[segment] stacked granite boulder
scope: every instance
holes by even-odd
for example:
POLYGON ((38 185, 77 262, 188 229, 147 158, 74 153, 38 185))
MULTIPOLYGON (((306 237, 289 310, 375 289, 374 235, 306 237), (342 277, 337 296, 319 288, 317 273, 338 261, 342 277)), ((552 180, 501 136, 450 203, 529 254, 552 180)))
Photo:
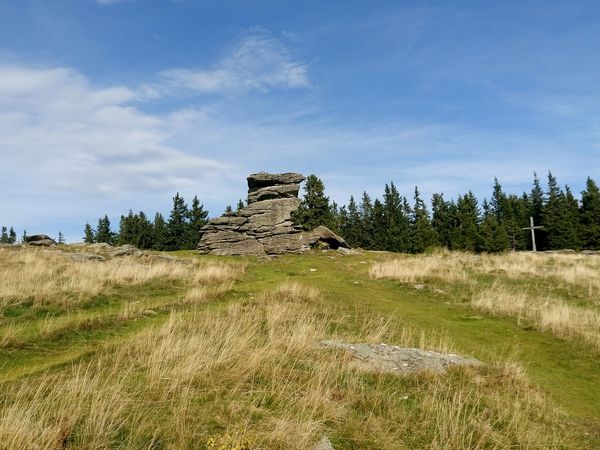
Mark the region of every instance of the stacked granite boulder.
POLYGON ((293 223, 291 215, 300 205, 298 194, 301 182, 306 179, 303 175, 296 173, 270 174, 262 172, 248 176, 248 206, 234 213, 230 213, 210 220, 208 224, 202 228, 198 249, 201 253, 219 255, 269 255, 305 251, 318 244, 333 248, 349 248, 344 240, 325 227, 319 227, 311 231, 306 231, 293 223))

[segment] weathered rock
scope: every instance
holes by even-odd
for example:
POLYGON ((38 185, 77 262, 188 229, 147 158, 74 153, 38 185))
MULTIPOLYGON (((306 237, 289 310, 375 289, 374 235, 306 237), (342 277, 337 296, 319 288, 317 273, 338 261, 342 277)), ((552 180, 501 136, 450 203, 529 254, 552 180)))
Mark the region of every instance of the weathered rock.
POLYGON ((198 251, 217 255, 276 255, 293 252, 302 252, 320 243, 331 248, 348 247, 344 240, 325 227, 319 227, 311 231, 305 231, 292 222, 292 213, 298 209, 300 202, 298 198, 299 183, 305 179, 303 175, 295 173, 276 174, 261 173, 248 176, 249 193, 247 206, 234 213, 230 213, 210 220, 202 230, 198 251))
POLYGON ((482 365, 481 361, 475 359, 453 354, 446 354, 414 348, 402 348, 394 345, 357 343, 348 343, 331 340, 325 340, 320 343, 326 347, 343 349, 349 352, 364 368, 401 374, 411 373, 426 370, 437 372, 444 372, 449 367, 455 365, 466 365, 477 366, 482 365))
POLYGON ((292 173, 272 174, 264 172, 259 172, 261 173, 252 174, 247 177, 248 186, 250 189, 271 186, 290 184, 299 184, 306 179, 302 174, 296 173, 292 173))
POLYGON ((134 246, 129 244, 126 244, 119 247, 115 250, 109 253, 111 254, 108 254, 112 257, 129 256, 142 256, 144 252, 138 249, 134 246))
POLYGON ((300 184, 290 184, 286 185, 279 185, 260 188, 253 188, 248 191, 248 204, 264 200, 278 198, 297 198, 300 187, 300 184))
POLYGON ((78 261, 104 261, 105 259, 104 257, 95 253, 76 252, 78 253, 72 253, 70 256, 73 260, 78 261))
POLYGON ((25 239, 25 243, 26 241, 29 245, 38 246, 52 246, 57 245, 56 241, 48 236, 46 235, 41 234, 39 235, 35 235, 27 236, 25 239))
POLYGON ((323 436, 321 440, 316 444, 313 450, 334 450, 334 448, 329 439, 325 436, 323 436))
POLYGON ((349 248, 349 247, 345 240, 326 227, 320 226, 309 232, 306 238, 310 246, 318 242, 326 243, 331 249, 337 249, 341 247, 345 248, 349 248))
POLYGON ((43 239, 45 240, 40 240, 29 242, 29 245, 36 246, 45 246, 47 247, 57 245, 56 241, 55 241, 52 239, 43 239))

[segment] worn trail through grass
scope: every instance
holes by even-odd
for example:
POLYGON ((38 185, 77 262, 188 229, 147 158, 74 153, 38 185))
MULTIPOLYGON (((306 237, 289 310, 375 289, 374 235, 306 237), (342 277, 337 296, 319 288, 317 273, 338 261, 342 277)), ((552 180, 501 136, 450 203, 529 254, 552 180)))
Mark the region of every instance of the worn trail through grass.
MULTIPOLYGON (((593 448, 600 440, 600 359, 598 350, 576 338, 558 336, 535 328, 530 321, 474 309, 471 298, 500 280, 515 289, 525 285, 537 294, 549 291, 585 306, 597 307, 595 286, 578 288, 559 283, 554 279, 538 279, 527 285, 528 277, 513 279, 493 271, 407 282, 369 277, 372 264, 401 256, 366 252, 350 256, 332 252, 291 255, 273 259, 203 257, 191 252, 178 252, 173 255, 195 261, 191 267, 213 267, 194 274, 195 280, 153 278, 139 284, 112 284, 71 308, 62 305, 22 303, 4 308, 0 331, 14 327, 14 336, 5 336, 0 351, 0 386, 11 393, 11 385, 28 385, 28 380, 64 378, 81 363, 97 364, 119 374, 119 366, 106 357, 116 349, 134 380, 141 380, 144 364, 137 366, 136 354, 149 351, 151 358, 145 396, 139 400, 149 408, 171 406, 188 410, 168 412, 157 424, 181 413, 182 424, 169 439, 144 428, 119 431, 130 433, 129 449, 141 442, 178 442, 165 448, 203 448, 206 434, 186 435, 199 416, 217 404, 218 416, 201 425, 221 439, 229 421, 238 428, 243 423, 257 423, 275 430, 267 436, 255 435, 281 449, 295 434, 303 443, 319 429, 332 429, 340 448, 394 448, 396 432, 381 429, 381 440, 357 432, 364 408, 382 407, 382 423, 373 418, 376 428, 395 418, 412 430, 409 418, 401 414, 419 411, 430 421, 428 401, 439 402, 440 411, 460 401, 475 419, 482 405, 469 403, 469 395, 482 395, 480 402, 491 402, 496 367, 511 361, 525 370, 525 377, 569 418, 563 427, 572 429, 581 448, 593 448), (402 329, 413 330, 413 345, 434 349, 436 341, 457 353, 490 363, 491 373, 461 375, 459 370, 447 379, 422 377, 402 379, 353 375, 343 369, 338 354, 328 363, 326 356, 311 349, 313 336, 343 335, 372 340, 380 330, 384 343, 405 345, 402 329), (317 291, 319 300, 307 309, 292 302, 294 293, 281 289, 291 282, 317 291), (405 390, 417 392, 406 405, 384 397, 405 390), (199 362, 197 348, 208 345, 206 352, 215 354, 216 362, 205 356, 199 362), (302 396, 304 385, 315 388, 309 395, 326 396, 322 401, 302 396), (238 321, 245 340, 235 336, 236 327, 228 317, 238 321), (283 385, 271 378, 276 372, 288 378, 283 385), (427 383, 440 397, 427 400, 427 383), (465 398, 446 398, 455 387, 465 398), (176 404, 169 397, 176 391, 178 396, 189 395, 176 404), (320 380, 318 367, 322 368, 333 378, 320 380), (481 377, 484 394, 472 392, 481 377), (202 378, 203 371, 214 372, 216 379, 202 378), (217 329, 209 331, 212 324, 222 328, 223 342, 217 329), (234 378, 235 369, 250 375, 234 378), (225 273, 223 266, 243 268, 225 273), (299 417, 287 416, 287 411, 295 410, 299 417), (300 418, 307 421, 290 428, 300 418)), ((478 442, 424 434, 401 441, 410 448, 431 445, 437 448, 470 448, 478 442)), ((479 442, 494 442, 494 433, 514 445, 530 441, 517 429, 513 437, 501 436, 506 431, 500 421, 479 442)), ((499 402, 505 402, 512 382, 498 378, 499 402)), ((124 377, 114 389, 130 389, 132 379, 124 377)), ((476 424, 461 423, 465 428, 487 426, 485 413, 476 424)), ((82 441, 73 448, 82 448, 87 434, 78 431, 82 441)), ((100 378, 91 381, 112 389, 100 378)), ((100 448, 115 448, 108 440, 100 448)))

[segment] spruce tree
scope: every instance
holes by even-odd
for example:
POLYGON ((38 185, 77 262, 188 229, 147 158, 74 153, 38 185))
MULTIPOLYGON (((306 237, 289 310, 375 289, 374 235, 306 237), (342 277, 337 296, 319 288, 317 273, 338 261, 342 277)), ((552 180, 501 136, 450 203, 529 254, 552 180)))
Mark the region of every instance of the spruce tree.
MULTIPOLYGON (((191 249, 195 249, 197 246, 200 239, 201 229, 203 227, 208 223, 208 211, 204 210, 204 206, 199 201, 198 197, 194 196, 191 207, 188 214, 188 220, 189 224, 188 229, 188 235, 186 248, 191 249)), ((238 203, 238 210, 244 207, 241 199, 238 203), (242 206, 240 208, 240 202, 242 206)))
POLYGON ((121 214, 119 225, 119 229, 117 241, 119 245, 134 245, 135 237, 135 218, 131 209, 126 217, 121 214))
POLYGON ((177 192, 176 195, 173 199, 173 207, 171 211, 167 225, 168 233, 168 237, 167 250, 177 250, 186 248, 188 241, 189 232, 188 223, 188 208, 183 198, 177 192))
POLYGON ((581 234, 583 247, 587 249, 600 250, 600 191, 595 181, 588 177, 586 183, 586 189, 581 194, 581 234))
POLYGON ((27 231, 25 230, 23 230, 23 232, 21 240, 22 243, 25 243, 27 239, 27 231))
POLYGON ((341 233, 351 247, 365 247, 365 240, 362 235, 361 224, 361 216, 357 205, 353 196, 351 196, 346 210, 346 207, 340 213, 343 223, 341 226, 341 233))
POLYGON ((478 232, 479 212, 477 199, 470 190, 467 194, 458 197, 456 205, 457 226, 454 230, 452 248, 457 249, 471 251, 477 250, 479 239, 478 232))
POLYGON ((136 215, 134 216, 135 222, 135 236, 134 240, 133 245, 140 249, 151 249, 153 246, 153 225, 142 210, 136 215))
POLYGON ((115 240, 115 233, 111 230, 111 226, 110 221, 106 214, 103 218, 99 219, 98 226, 94 238, 95 242, 102 243, 113 244, 115 240))
MULTIPOLYGON (((533 217, 534 225, 542 225, 545 205, 544 194, 540 181, 536 173, 534 171, 534 179, 532 188, 528 198, 529 200, 529 217, 533 217)), ((545 249, 547 246, 547 234, 545 230, 538 230, 536 233, 536 245, 538 249, 545 249)), ((529 243, 528 248, 532 248, 531 237, 530 233, 527 233, 527 242, 529 243)), ((525 226, 529 226, 529 218, 528 222, 525 226)))
POLYGON ((167 225, 161 213, 156 213, 152 229, 152 249, 162 251, 166 249, 168 244, 168 230, 167 225))
POLYGON ((452 247, 452 232, 454 227, 453 216, 450 210, 450 206, 449 202, 445 201, 442 194, 435 193, 432 197, 432 226, 438 238, 441 245, 449 249, 452 247))
POLYGON ((292 217, 295 223, 300 224, 305 230, 313 229, 321 225, 332 227, 334 226, 334 219, 329 199, 325 194, 325 188, 323 182, 315 175, 309 175, 306 181, 304 188, 305 193, 298 209, 292 213, 292 217))
POLYGON ((422 252, 432 247, 439 245, 436 233, 432 226, 428 211, 425 204, 421 198, 417 187, 415 187, 414 198, 414 209, 413 226, 414 230, 413 237, 412 251, 417 253, 422 252))
POLYGON ((377 198, 376 198, 373 203, 371 218, 372 236, 371 250, 383 250, 390 249, 390 243, 388 237, 389 230, 388 229, 388 222, 386 219, 385 208, 383 203, 377 198))
MULTIPOLYGON (((90 224, 86 222, 84 230, 84 235, 83 239, 84 243, 91 244, 95 243, 95 233, 90 224)), ((25 234, 24 232, 24 238, 22 239, 25 239, 25 234)))
POLYGON ((237 204, 236 207, 236 212, 238 212, 246 206, 243 200, 241 199, 239 199, 237 204))
POLYGON ((577 217, 575 212, 578 207, 577 202, 567 186, 566 193, 561 190, 555 177, 549 171, 548 178, 548 188, 546 196, 547 199, 542 218, 544 228, 547 234, 548 248, 551 249, 579 248, 578 228, 579 224, 574 218, 577 217))
POLYGON ((563 211, 562 244, 563 248, 576 249, 581 249, 581 238, 579 206, 579 202, 573 195, 569 186, 565 186, 565 191, 561 195, 561 200, 563 203, 563 211))
POLYGON ((60 232, 59 230, 58 237, 58 243, 59 245, 63 245, 65 244, 65 240, 64 235, 61 230, 60 232))
POLYGON ((385 228, 379 232, 379 249, 397 252, 410 252, 412 249, 412 231, 411 224, 412 210, 405 198, 401 196, 392 181, 389 185, 385 184, 383 203, 384 224, 385 228))
POLYGON ((15 244, 17 241, 17 236, 15 231, 13 227, 10 227, 8 237, 8 243, 11 244, 15 244))
POLYGON ((1 228, 0 243, 3 244, 8 244, 8 237, 7 228, 6 226, 2 226, 1 228))
POLYGON ((373 211, 373 206, 370 197, 367 192, 363 192, 359 208, 360 224, 359 228, 360 234, 360 246, 366 249, 374 249, 374 234, 373 211))
POLYGON ((498 252, 505 251, 508 247, 508 235, 505 228, 500 226, 497 219, 496 215, 485 198, 482 206, 483 216, 479 232, 478 250, 485 252, 498 252))

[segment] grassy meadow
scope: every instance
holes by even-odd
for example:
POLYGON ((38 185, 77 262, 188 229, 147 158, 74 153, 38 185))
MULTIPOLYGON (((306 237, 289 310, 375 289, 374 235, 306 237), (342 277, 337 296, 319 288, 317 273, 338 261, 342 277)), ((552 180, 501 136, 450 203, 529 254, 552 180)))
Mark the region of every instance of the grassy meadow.
POLYGON ((0 449, 311 449, 325 435, 336 449, 455 449, 556 448, 591 449, 600 447, 600 255, 515 253, 492 256, 442 251, 419 256, 372 252, 344 255, 334 251, 268 258, 208 257, 189 252, 172 252, 173 259, 149 252, 141 257, 127 256, 100 261, 75 261, 69 256, 78 249, 0 248, 0 449), (318 345, 324 339, 415 347, 475 357, 486 365, 451 368, 445 373, 420 372, 401 376, 358 368, 347 353, 318 345))

